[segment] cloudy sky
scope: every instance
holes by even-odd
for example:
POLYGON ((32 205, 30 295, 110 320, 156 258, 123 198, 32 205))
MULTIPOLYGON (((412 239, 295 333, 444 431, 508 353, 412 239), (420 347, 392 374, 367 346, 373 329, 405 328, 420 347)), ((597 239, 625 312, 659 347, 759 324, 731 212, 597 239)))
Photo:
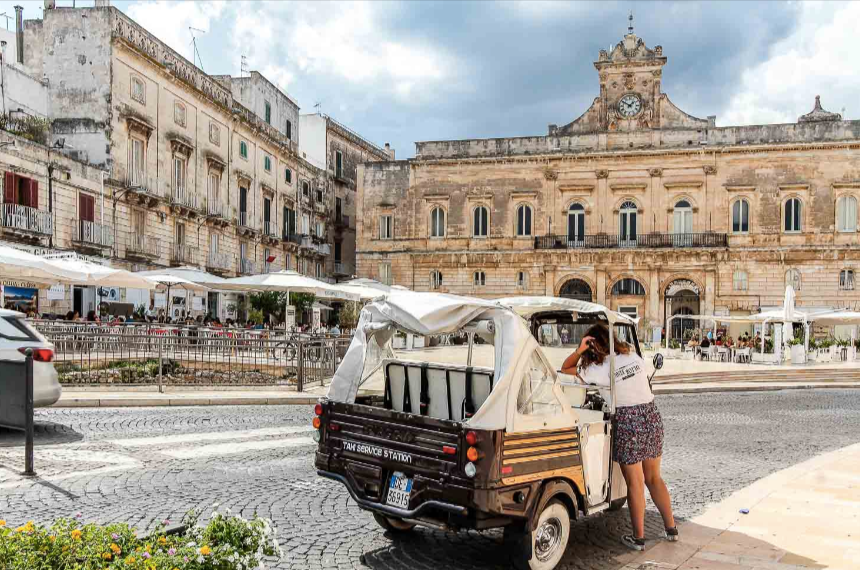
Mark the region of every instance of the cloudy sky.
MULTIPOLYGON (((717 115, 718 126, 796 121, 797 116, 811 110, 816 93, 821 95, 824 107, 852 119, 860 119, 860 64, 854 32, 860 19, 860 2, 659 2, 406 2, 166 1, 111 2, 188 58, 192 60, 190 26, 208 31, 197 40, 204 71, 214 74, 239 74, 241 55, 246 55, 249 70, 258 70, 300 102, 303 113, 314 112, 314 105, 380 145, 389 141, 402 159, 414 155, 414 141, 545 134, 548 123, 564 124, 580 115, 598 93, 597 74, 592 64, 601 49, 618 42, 626 31, 628 12, 633 9, 635 30, 650 48, 659 43, 668 59, 663 76, 663 89, 680 108, 696 116, 717 115)), ((25 1, 25 18, 41 17, 42 1, 25 1)), ((12 13, 14 2, 0 0, 0 12, 12 13)), ((71 0, 58 0, 58 5, 71 5, 71 0)), ((93 1, 77 0, 79 6, 93 1)))

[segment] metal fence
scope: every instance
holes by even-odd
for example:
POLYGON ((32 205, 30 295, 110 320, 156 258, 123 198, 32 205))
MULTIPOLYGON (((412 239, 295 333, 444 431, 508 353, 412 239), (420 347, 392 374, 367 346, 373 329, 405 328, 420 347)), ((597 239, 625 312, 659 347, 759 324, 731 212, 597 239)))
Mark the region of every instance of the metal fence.
POLYGON ((126 325, 97 325, 59 321, 35 321, 33 325, 55 345, 55 365, 62 385, 180 385, 285 386, 301 391, 307 386, 322 385, 333 376, 351 341, 349 336, 315 336, 281 331, 171 326, 154 324, 126 325))

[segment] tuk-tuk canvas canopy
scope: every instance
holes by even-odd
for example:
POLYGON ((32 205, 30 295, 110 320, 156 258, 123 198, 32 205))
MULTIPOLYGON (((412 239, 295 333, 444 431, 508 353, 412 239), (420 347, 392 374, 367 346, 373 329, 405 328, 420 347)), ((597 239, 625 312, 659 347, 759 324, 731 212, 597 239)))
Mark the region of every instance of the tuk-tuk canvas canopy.
POLYGON ((331 400, 350 403, 354 402, 360 385, 367 378, 366 364, 373 364, 371 359, 374 352, 392 353, 390 349, 391 338, 396 330, 426 336, 453 333, 461 330, 474 321, 493 321, 493 335, 481 334, 494 344, 495 361, 492 392, 484 404, 469 421, 470 425, 487 429, 502 429, 505 425, 505 414, 508 392, 514 379, 514 369, 528 343, 536 344, 522 318, 497 302, 446 294, 393 290, 384 298, 373 301, 363 308, 355 334, 344 358, 334 375, 327 397, 331 400))
POLYGON ((623 323, 636 325, 638 320, 622 313, 610 310, 606 307, 598 304, 579 300, 558 297, 536 296, 518 296, 498 299, 498 303, 511 308, 522 317, 528 318, 537 313, 555 311, 562 311, 583 314, 604 314, 610 324, 623 323))

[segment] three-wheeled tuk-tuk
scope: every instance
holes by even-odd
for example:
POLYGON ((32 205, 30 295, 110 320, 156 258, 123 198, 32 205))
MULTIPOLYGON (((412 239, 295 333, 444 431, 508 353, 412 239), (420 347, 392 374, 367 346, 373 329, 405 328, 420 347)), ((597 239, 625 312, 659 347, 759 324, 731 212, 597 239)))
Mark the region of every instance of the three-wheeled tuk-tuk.
POLYGON ((328 394, 315 408, 314 435, 319 442, 315 463, 320 475, 343 483, 354 500, 394 537, 421 525, 448 530, 504 528, 505 538, 513 548, 513 563, 520 568, 552 570, 562 557, 569 539, 571 520, 623 505, 627 491, 618 466, 611 461, 614 405, 614 383, 601 395, 596 388, 576 384, 556 372, 537 338, 556 339, 560 330, 573 351, 588 325, 604 323, 639 350, 633 319, 598 305, 565 299, 524 297, 491 301, 441 294, 394 291, 364 307, 353 341, 335 375, 328 394), (441 364, 395 357, 390 342, 397 330, 427 336, 466 332, 469 343, 467 365, 441 364), (493 346, 493 367, 471 366, 472 344, 477 338, 493 346), (381 377, 382 394, 359 395, 359 388, 371 376, 381 377))

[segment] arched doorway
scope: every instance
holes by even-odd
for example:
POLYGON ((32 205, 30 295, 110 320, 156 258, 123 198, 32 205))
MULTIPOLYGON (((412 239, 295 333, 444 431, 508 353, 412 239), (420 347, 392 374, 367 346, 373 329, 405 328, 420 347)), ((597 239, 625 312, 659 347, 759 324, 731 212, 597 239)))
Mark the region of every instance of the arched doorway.
POLYGON ((593 300, 591 287, 585 280, 573 278, 563 284, 558 295, 561 297, 590 302, 593 300))
MULTIPOLYGON (((678 279, 669 283, 664 293, 665 307, 664 320, 670 316, 683 315, 700 315, 700 287, 694 282, 687 279, 678 279)), ((691 319, 675 318, 671 325, 671 330, 667 331, 671 339, 682 339, 683 331, 697 327, 696 323, 691 319)))

